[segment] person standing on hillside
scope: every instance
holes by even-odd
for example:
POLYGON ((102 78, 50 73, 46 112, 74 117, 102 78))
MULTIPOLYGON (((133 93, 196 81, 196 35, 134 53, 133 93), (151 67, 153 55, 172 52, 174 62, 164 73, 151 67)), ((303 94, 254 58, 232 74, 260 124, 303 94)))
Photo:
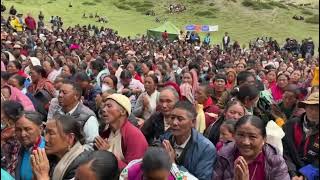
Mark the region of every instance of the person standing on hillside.
POLYGON ((33 35, 36 29, 36 22, 34 18, 32 17, 30 13, 28 13, 27 17, 25 19, 26 29, 30 31, 31 31, 31 32, 33 35))
POLYGON ((222 40, 223 44, 223 47, 225 51, 228 46, 229 46, 230 42, 230 36, 228 36, 228 32, 225 32, 225 35, 222 40))
POLYGON ((167 41, 168 39, 168 34, 166 29, 162 34, 162 37, 163 41, 167 41))

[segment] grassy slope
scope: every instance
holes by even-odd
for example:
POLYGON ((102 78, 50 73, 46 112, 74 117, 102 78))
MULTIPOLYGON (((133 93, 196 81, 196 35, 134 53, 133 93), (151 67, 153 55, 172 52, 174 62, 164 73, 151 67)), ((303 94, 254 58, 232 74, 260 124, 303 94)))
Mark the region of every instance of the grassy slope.
MULTIPOLYGON (((215 7, 220 10, 214 13, 217 18, 194 17, 194 13, 200 10, 205 10, 209 8, 214 8, 207 5, 190 3, 184 3, 187 7, 187 11, 183 13, 174 15, 170 15, 165 12, 170 2, 184 2, 187 0, 177 0, 173 1, 167 0, 150 0, 155 4, 154 11, 162 18, 167 18, 174 23, 181 29, 187 24, 206 24, 219 25, 219 32, 213 33, 213 39, 214 43, 220 43, 222 37, 224 32, 228 31, 233 40, 237 40, 242 44, 246 43, 250 40, 260 36, 272 36, 282 43, 286 37, 292 37, 300 40, 311 35, 318 47, 319 25, 308 24, 302 21, 293 20, 292 17, 295 13, 301 15, 301 9, 292 7, 288 10, 276 8, 272 10, 267 10, 255 11, 242 6, 240 0, 236 3, 229 2, 226 0, 215 0, 215 7)), ((59 15, 63 18, 65 26, 79 24, 102 24, 94 23, 94 19, 82 19, 82 14, 97 13, 108 17, 109 23, 104 25, 118 30, 120 35, 133 35, 145 33, 146 29, 159 26, 160 24, 155 22, 155 17, 145 16, 138 12, 131 10, 125 11, 117 8, 112 4, 118 0, 101 0, 97 2, 94 0, 10 0, 5 3, 8 8, 13 4, 19 10, 25 13, 30 12, 36 17, 41 9, 47 21, 51 15, 59 15), (85 6, 81 4, 84 2, 94 2, 98 5, 92 6, 85 6), (70 1, 73 5, 72 9, 68 7, 70 1), (50 1, 53 3, 48 3, 50 1)), ((308 9, 314 13, 318 13, 316 9, 308 9)), ((143 1, 141 0, 126 0, 129 1, 143 1)))

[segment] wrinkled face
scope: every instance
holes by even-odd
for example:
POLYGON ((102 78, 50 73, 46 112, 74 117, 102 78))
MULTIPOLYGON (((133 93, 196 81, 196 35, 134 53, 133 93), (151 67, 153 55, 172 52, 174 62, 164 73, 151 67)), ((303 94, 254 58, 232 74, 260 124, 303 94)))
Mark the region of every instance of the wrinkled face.
POLYGON ((170 90, 164 90, 160 92, 159 101, 159 106, 160 110, 165 116, 170 115, 171 112, 173 108, 177 101, 176 97, 174 95, 170 90))
POLYGON ((123 116, 126 113, 124 109, 117 104, 114 100, 109 99, 108 98, 104 104, 104 108, 103 106, 102 111, 101 113, 102 117, 105 122, 105 123, 110 124, 115 122, 119 120, 119 118, 123 116))
POLYGON ((216 79, 214 82, 215 91, 217 91, 221 92, 225 90, 225 88, 226 82, 222 79, 216 79))
POLYGON ((14 63, 10 62, 9 62, 7 66, 7 72, 11 73, 15 73, 19 71, 15 65, 14 63))
POLYGON ((67 152, 69 144, 67 143, 67 139, 69 139, 68 135, 60 131, 63 131, 59 128, 56 120, 50 120, 46 123, 45 134, 45 143, 46 141, 45 147, 46 153, 51 155, 55 155, 67 152))
POLYGON ((319 104, 315 105, 306 105, 305 109, 308 120, 312 122, 312 123, 319 124, 319 104))
POLYGON ((290 80, 293 82, 299 82, 299 81, 301 78, 301 72, 299 71, 293 71, 293 72, 290 77, 290 80))
POLYGON ((76 171, 75 178, 75 180, 89 180, 87 179, 93 180, 97 180, 97 178, 95 174, 91 169, 89 163, 88 164, 84 164, 78 167, 76 171))
POLYGON ((296 95, 295 94, 295 93, 289 91, 285 91, 283 94, 283 102, 286 107, 291 107, 295 105, 297 103, 298 99, 296 95))
POLYGON ((183 109, 176 108, 174 109, 173 109, 170 115, 170 122, 169 122, 172 134, 176 137, 182 136, 186 136, 190 133, 193 126, 193 120, 191 113, 183 109))
POLYGON ((288 78, 284 75, 280 75, 277 80, 277 85, 281 88, 285 88, 288 84, 288 78))
POLYGON ((190 73, 184 73, 183 76, 183 83, 187 83, 191 85, 192 85, 192 77, 190 73))
POLYGON ((204 104, 208 98, 208 95, 206 93, 206 88, 202 86, 199 86, 199 87, 196 91, 195 97, 196 101, 200 104, 204 104))
POLYGON ((78 96, 72 85, 68 84, 63 84, 60 89, 60 91, 58 97, 58 101, 60 106, 64 107, 68 107, 78 101, 79 97, 78 96))
POLYGON ((151 172, 144 172, 143 175, 144 177, 142 178, 149 180, 167 180, 170 175, 170 171, 169 171, 165 169, 158 169, 160 170, 155 170, 151 172))
POLYGON ((262 134, 261 130, 252 125, 249 121, 246 123, 241 125, 236 129, 235 136, 235 142, 241 156, 242 156, 246 159, 254 159, 262 150, 262 148, 265 142, 265 138, 262 135, 262 134))
POLYGON ((149 94, 153 93, 156 89, 156 86, 152 78, 150 77, 146 77, 145 80, 144 85, 146 92, 150 93, 149 94))
POLYGON ((17 138, 21 144, 25 147, 30 147, 37 143, 39 136, 40 138, 41 131, 40 127, 28 119, 23 116, 15 123, 15 130, 17 138))
POLYGON ((220 140, 224 142, 231 141, 233 140, 233 134, 231 133, 226 125, 222 125, 221 127, 220 125, 220 140))
POLYGON ((231 120, 238 120, 245 115, 245 111, 244 107, 237 103, 233 105, 228 108, 224 115, 225 115, 225 119, 229 120, 233 119, 231 120))
POLYGON ((271 83, 275 81, 276 79, 276 72, 274 71, 272 71, 267 74, 267 79, 269 83, 271 83))

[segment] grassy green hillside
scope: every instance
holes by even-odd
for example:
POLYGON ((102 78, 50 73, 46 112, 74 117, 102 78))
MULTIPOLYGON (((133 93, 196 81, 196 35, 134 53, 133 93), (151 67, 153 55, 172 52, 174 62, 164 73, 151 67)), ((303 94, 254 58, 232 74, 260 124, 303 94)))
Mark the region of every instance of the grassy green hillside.
POLYGON ((244 0, 145 0, 49 0, 8 0, 4 2, 8 9, 12 4, 16 7, 18 11, 25 13, 31 12, 34 16, 38 16, 40 9, 44 13, 46 21, 49 21, 51 15, 58 15, 63 18, 65 27, 70 25, 81 24, 97 24, 113 28, 119 31, 119 34, 125 36, 129 35, 133 36, 145 33, 146 29, 156 27, 161 24, 154 21, 157 16, 161 20, 168 19, 181 28, 188 24, 202 24, 219 25, 219 32, 213 33, 213 39, 214 43, 220 43, 222 37, 225 31, 228 31, 233 40, 238 40, 242 45, 259 36, 272 36, 281 42, 287 37, 302 39, 311 36, 318 46, 319 28, 319 24, 311 24, 304 21, 296 21, 291 18, 295 14, 304 16, 306 18, 316 15, 319 20, 318 8, 319 6, 317 0, 304 0, 312 3, 316 2, 318 4, 305 7, 300 7, 299 5, 291 3, 289 5, 281 6, 292 1, 282 1, 281 5, 275 3, 268 9, 255 10, 251 7, 246 7, 242 4, 244 0), (179 2, 185 5, 187 9, 186 11, 178 14, 167 14, 169 3, 179 2), (95 23, 94 19, 86 19, 82 18, 83 13, 94 15, 96 13, 101 16, 105 16, 109 19, 109 23, 105 24, 95 23), (156 17, 142 15, 146 10, 155 10, 156 17), (68 7, 70 1, 73 7, 68 7))

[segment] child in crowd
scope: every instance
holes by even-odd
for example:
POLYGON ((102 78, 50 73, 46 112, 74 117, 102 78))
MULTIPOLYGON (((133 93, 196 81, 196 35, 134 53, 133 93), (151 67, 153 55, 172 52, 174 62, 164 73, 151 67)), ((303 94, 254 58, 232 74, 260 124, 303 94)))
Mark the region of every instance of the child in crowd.
POLYGON ((220 128, 220 140, 217 144, 216 147, 217 151, 221 151, 219 150, 227 143, 234 141, 234 127, 236 123, 236 121, 234 120, 225 120, 227 121, 223 122, 220 128))

